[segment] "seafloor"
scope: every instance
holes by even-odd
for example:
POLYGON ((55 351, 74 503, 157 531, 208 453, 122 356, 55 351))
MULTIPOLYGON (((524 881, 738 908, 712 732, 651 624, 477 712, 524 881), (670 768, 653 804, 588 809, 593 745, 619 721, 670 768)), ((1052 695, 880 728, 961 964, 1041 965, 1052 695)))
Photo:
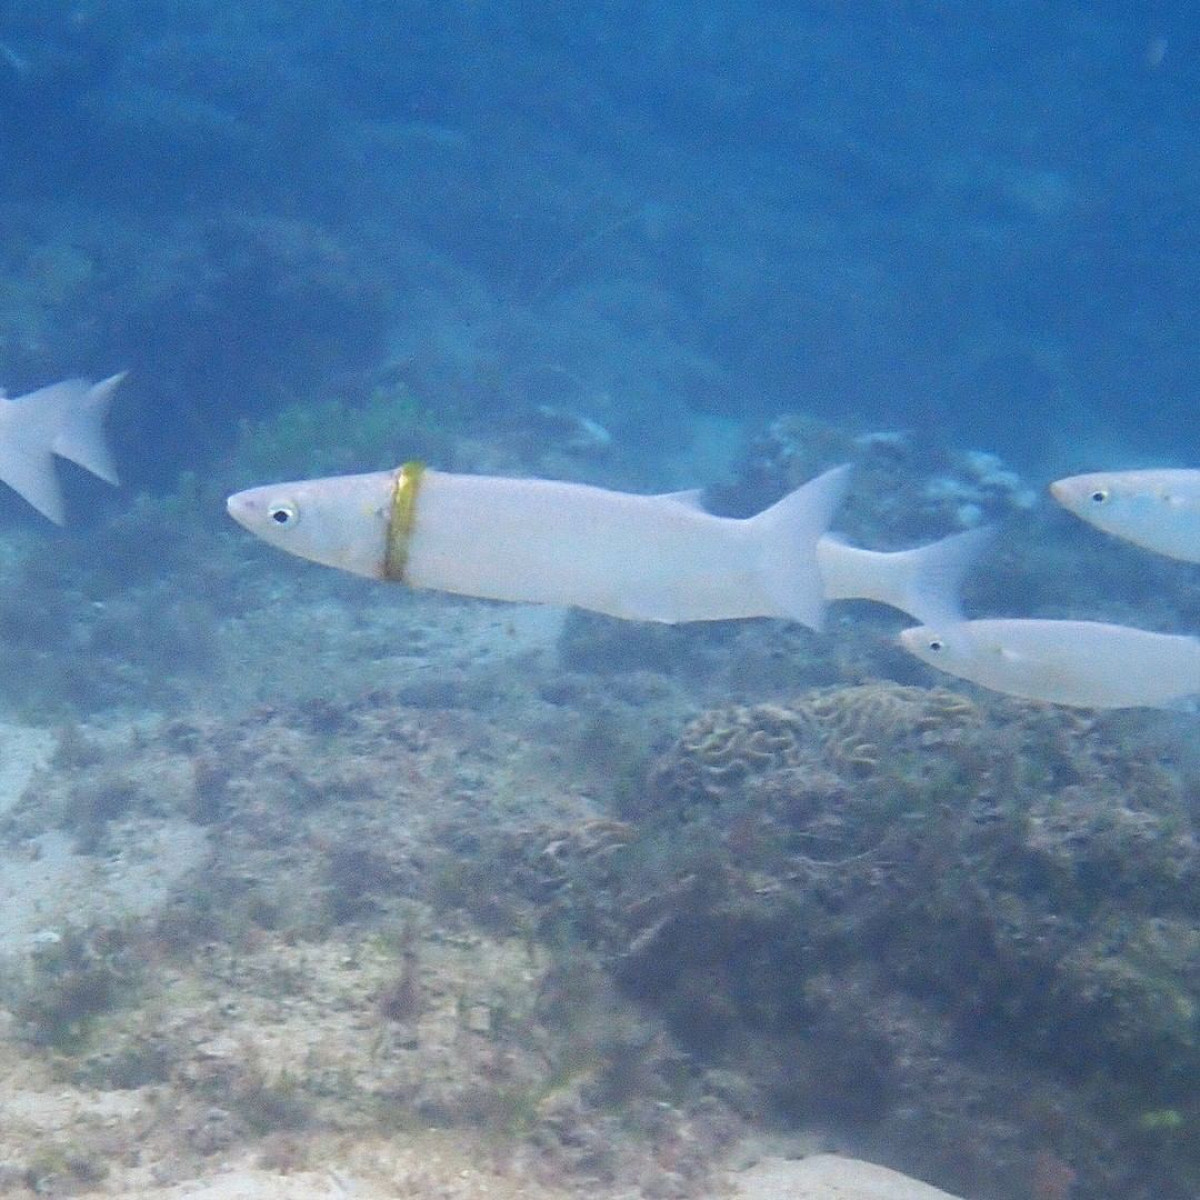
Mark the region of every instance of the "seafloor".
POLYGON ((266 550, 224 519, 227 492, 279 478, 389 468, 417 456, 445 469, 568 478, 643 491, 709 484, 713 511, 747 515, 835 462, 858 464, 837 530, 868 547, 903 547, 991 519, 1004 527, 966 589, 971 614, 1108 619, 1176 633, 1200 629, 1196 571, 1099 537, 1040 499, 1055 472, 1194 459, 1197 300, 1194 220, 1196 64, 1188 14, 1076 5, 762 5, 761 11, 662 4, 164 5, 114 1, 6 5, 0 27, 0 129, 6 150, 0 255, 0 370, 11 395, 67 375, 128 370, 109 425, 125 488, 111 492, 63 466, 71 525, 56 532, 0 491, 0 1194, 705 1198, 736 1186, 725 1170, 820 1149, 884 1163, 969 1200, 1194 1200, 1200 1193, 1200 893, 1195 716, 1161 713, 1085 714, 1009 702, 933 677, 895 646, 896 614, 839 604, 822 636, 773 620, 671 629, 423 595, 337 576, 266 550))
MULTIPOLYGON (((945 686, 895 649, 893 614, 840 605, 824 635, 772 621, 671 628, 408 592, 295 563, 215 524, 201 495, 140 502, 86 548, 73 576, 56 548, 32 538, 15 549, 8 604, 13 701, 0 737, 5 1120, 0 1128, 0 1187, 15 1193, 140 1195, 238 1168, 323 1195, 687 1197, 723 1194, 726 1170, 768 1151, 833 1149, 887 1164, 971 1200, 1179 1198, 1196 1195, 1197 937, 1196 763, 1187 715, 1059 711, 945 686), (170 581, 122 568, 157 537, 170 581), (46 624, 66 612, 58 646, 46 651, 46 624)), ((862 471, 841 527, 877 542, 946 515, 978 486, 969 463, 947 458, 933 488, 892 438, 859 446, 862 471)), ((1103 551, 1044 513, 1013 483, 989 501, 1042 533, 1061 570, 1039 584, 1047 604, 1103 551)), ((788 429, 777 425, 751 443, 720 501, 733 508, 811 468, 782 454, 788 429)), ((1015 536, 968 589, 970 604, 990 603, 1038 565, 1015 536)))

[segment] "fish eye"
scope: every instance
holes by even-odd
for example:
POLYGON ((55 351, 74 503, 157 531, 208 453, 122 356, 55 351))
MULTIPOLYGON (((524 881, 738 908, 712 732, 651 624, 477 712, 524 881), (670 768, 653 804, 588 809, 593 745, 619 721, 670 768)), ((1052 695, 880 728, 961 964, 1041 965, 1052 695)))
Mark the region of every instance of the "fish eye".
POLYGON ((928 641, 927 646, 930 651, 934 653, 940 652, 944 647, 944 642, 939 638, 933 638, 928 641))
POLYGON ((268 516, 273 523, 281 527, 287 527, 296 523, 299 515, 295 507, 291 503, 281 502, 270 506, 268 510, 268 516))
POLYGON ((1102 488, 1098 488, 1091 492, 1089 498, 1092 503, 1099 505, 1103 504, 1109 499, 1109 493, 1108 489, 1102 488))

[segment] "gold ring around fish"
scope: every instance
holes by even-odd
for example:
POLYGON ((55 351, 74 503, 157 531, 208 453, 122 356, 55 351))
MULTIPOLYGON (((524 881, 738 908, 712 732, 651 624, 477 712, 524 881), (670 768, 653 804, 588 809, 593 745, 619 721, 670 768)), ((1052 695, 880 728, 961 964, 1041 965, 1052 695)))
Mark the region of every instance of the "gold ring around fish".
POLYGON ((415 519, 415 510, 417 494, 425 469, 424 463, 415 460, 405 463, 396 470, 390 517, 387 529, 385 553, 382 578, 403 583, 407 564, 410 537, 415 519))

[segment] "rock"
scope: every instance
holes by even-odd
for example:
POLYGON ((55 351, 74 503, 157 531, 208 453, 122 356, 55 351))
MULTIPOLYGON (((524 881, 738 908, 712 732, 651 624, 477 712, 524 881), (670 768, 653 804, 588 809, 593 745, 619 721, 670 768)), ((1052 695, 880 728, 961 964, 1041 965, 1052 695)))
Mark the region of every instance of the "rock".
POLYGON ((743 1200, 962 1200, 927 1184, 881 1166, 832 1154, 818 1154, 800 1160, 766 1159, 738 1175, 735 1180, 735 1196, 743 1200))

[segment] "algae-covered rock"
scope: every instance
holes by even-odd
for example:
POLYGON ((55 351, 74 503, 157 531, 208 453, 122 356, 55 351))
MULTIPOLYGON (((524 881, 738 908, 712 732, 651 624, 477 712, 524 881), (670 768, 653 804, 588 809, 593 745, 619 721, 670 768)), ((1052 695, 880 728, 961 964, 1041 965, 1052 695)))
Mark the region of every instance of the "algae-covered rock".
MULTIPOLYGON (((884 1130, 940 1181, 994 1178, 1001 1162, 1017 1186, 989 1184, 988 1195, 1023 1195, 1040 1155, 1079 1157, 1090 1195, 1119 1196, 1127 1167, 1111 1164, 1145 1113, 1191 1106, 1200 1069, 1196 998, 1200 981, 1200 858, 1186 781, 1165 759, 1137 751, 1137 724, 1000 701, 973 702, 954 692, 874 684, 814 691, 783 703, 721 706, 699 714, 649 767, 643 787, 622 810, 637 832, 595 893, 575 892, 589 929, 627 992, 662 1012, 675 1036, 701 1061, 742 1072, 756 1085, 763 1110, 806 1122, 833 1119, 870 1137, 884 1130)), ((1176 1139, 1157 1137, 1165 1178, 1160 1195, 1185 1196, 1177 1180, 1200 1178, 1200 1161, 1176 1139)))

